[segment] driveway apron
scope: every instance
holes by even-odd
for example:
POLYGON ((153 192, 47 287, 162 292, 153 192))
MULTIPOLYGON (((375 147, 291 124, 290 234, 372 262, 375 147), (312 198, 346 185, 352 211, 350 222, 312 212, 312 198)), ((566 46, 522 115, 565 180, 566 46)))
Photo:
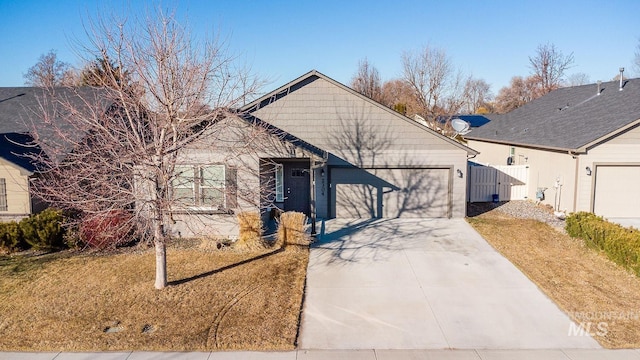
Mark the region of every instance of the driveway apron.
POLYGON ((587 334, 576 332, 571 320, 521 272, 487 243, 464 219, 376 219, 372 220, 331 220, 321 225, 321 236, 311 249, 299 344, 302 349, 537 349, 560 348, 599 348, 598 343, 587 334))

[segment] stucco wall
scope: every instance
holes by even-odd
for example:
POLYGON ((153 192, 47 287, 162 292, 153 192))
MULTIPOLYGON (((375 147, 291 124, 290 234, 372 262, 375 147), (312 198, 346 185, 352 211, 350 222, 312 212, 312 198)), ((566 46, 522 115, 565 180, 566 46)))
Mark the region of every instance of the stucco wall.
MULTIPOLYGON (((536 199, 536 192, 538 188, 546 188, 543 203, 554 206, 559 203, 559 209, 570 212, 574 210, 575 175, 577 160, 567 153, 535 149, 515 146, 514 165, 529 165, 529 199, 536 199), (556 180, 561 186, 556 188, 556 180)), ((468 146, 480 152, 473 160, 482 164, 497 165, 507 165, 507 159, 510 155, 510 146, 506 145, 470 140, 468 146)))

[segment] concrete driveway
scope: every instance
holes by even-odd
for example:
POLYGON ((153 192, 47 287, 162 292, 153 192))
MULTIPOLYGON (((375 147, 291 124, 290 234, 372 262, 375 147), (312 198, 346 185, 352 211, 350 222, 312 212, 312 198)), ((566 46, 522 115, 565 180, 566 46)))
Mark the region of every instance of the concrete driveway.
POLYGON ((379 219, 353 222, 333 220, 323 225, 324 235, 312 248, 308 271, 307 286, 299 343, 302 349, 499 349, 599 348, 599 344, 588 335, 569 335, 571 320, 524 275, 490 246, 464 219, 379 219))

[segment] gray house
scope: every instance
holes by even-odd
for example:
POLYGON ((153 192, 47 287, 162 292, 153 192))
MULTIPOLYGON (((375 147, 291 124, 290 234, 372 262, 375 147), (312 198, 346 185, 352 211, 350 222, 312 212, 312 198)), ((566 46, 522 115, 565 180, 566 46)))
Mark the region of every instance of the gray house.
POLYGON ((630 79, 558 89, 504 115, 490 118, 490 122, 473 130, 467 135, 468 145, 481 153, 473 160, 484 164, 503 165, 527 165, 529 169, 529 199, 535 199, 542 191, 545 195, 543 202, 568 212, 587 211, 610 218, 627 218, 640 217, 640 126, 640 79, 630 79))
MULTIPOLYGON (((477 152, 414 121, 358 93, 344 85, 316 71, 312 71, 267 94, 242 108, 243 120, 248 124, 277 130, 280 140, 291 145, 281 147, 276 151, 264 151, 252 165, 234 163, 234 158, 226 161, 226 175, 219 174, 221 179, 228 178, 231 172, 239 193, 247 190, 250 196, 234 196, 227 203, 228 216, 221 215, 202 222, 197 228, 193 226, 193 213, 175 220, 174 230, 184 234, 209 232, 212 228, 221 235, 238 234, 232 213, 248 210, 260 210, 266 219, 276 210, 302 212, 314 219, 347 218, 352 219, 407 217, 425 218, 436 217, 465 217, 466 171, 467 159, 477 152), (251 188, 260 188, 260 194, 250 192, 251 188)), ((196 158, 202 163, 216 163, 215 150, 204 153, 202 145, 196 152, 185 149, 182 159, 192 167, 196 158)))

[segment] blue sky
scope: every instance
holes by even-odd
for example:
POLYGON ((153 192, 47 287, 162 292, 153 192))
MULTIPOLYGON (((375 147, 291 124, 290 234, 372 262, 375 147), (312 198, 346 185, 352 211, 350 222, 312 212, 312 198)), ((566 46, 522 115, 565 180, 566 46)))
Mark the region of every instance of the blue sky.
MULTIPOLYGON (((529 73, 528 60, 539 44, 552 43, 565 54, 574 53, 575 65, 568 73, 586 73, 592 81, 609 80, 616 75, 620 66, 627 68, 626 76, 640 77, 640 73, 632 72, 632 61, 640 36, 640 0, 523 1, 514 0, 478 1, 419 1, 405 0, 383 1, 307 1, 179 0, 171 3, 197 36, 218 33, 227 40, 232 51, 239 54, 251 64, 254 71, 273 82, 264 90, 271 90, 315 68, 340 82, 348 83, 357 68, 358 61, 366 57, 380 72, 384 80, 401 76, 401 56, 404 51, 416 51, 427 45, 444 49, 454 64, 464 72, 488 81, 496 94, 515 75, 525 76, 529 73)), ((23 86, 23 75, 48 49, 56 49, 61 60, 74 64, 79 63, 74 43, 84 41, 83 24, 100 12, 144 14, 145 8, 159 3, 138 1, 70 0, 41 1, 31 0, 0 0, 0 86, 23 86)))

